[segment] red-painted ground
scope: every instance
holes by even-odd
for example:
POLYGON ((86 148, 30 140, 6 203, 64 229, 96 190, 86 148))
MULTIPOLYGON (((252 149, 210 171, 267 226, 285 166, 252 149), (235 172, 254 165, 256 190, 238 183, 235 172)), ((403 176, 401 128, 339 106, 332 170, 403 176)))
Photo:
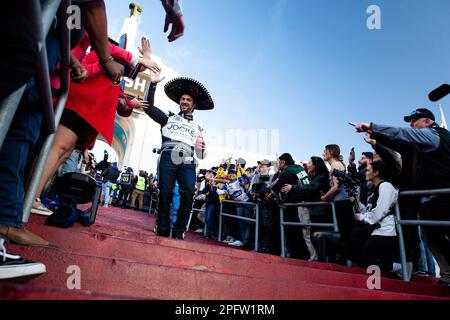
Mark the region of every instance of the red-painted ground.
POLYGON ((188 232, 184 241, 158 237, 153 233, 154 215, 147 213, 110 207, 100 208, 95 225, 87 228, 78 224, 68 229, 63 229, 44 226, 45 217, 32 216, 28 228, 58 246, 57 250, 8 245, 8 251, 45 264, 48 270, 46 274, 30 279, 15 281, 0 282, 0 299, 190 299, 249 299, 254 300, 277 299, 360 299, 383 300, 414 299, 450 299, 450 290, 436 285, 436 279, 416 277, 409 284, 393 278, 382 277, 380 290, 368 290, 366 283, 368 277, 363 270, 330 264, 316 263, 256 253, 230 247, 213 240, 206 240, 199 234, 188 232), (79 266, 81 273, 81 290, 69 290, 66 285, 71 274, 66 273, 70 266, 79 266))

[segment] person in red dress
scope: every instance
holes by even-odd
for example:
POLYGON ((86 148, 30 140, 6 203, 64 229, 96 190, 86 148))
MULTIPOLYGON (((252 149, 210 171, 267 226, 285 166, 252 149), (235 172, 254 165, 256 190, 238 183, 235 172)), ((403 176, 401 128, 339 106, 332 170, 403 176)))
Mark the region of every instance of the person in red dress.
POLYGON ((120 92, 120 85, 112 82, 103 71, 105 65, 114 61, 134 67, 139 63, 143 69, 148 69, 155 73, 161 72, 158 65, 151 61, 151 49, 149 40, 142 38, 142 46, 140 50, 142 57, 137 56, 115 45, 110 44, 111 59, 107 61, 99 61, 97 54, 93 51, 85 55, 86 50, 90 43, 87 35, 77 47, 72 50, 72 69, 78 69, 77 76, 71 80, 68 100, 55 136, 36 195, 31 212, 36 214, 49 215, 53 213, 40 203, 40 196, 46 184, 54 174, 59 166, 67 160, 75 148, 82 152, 94 144, 99 132, 111 145, 114 131, 114 123, 120 92))

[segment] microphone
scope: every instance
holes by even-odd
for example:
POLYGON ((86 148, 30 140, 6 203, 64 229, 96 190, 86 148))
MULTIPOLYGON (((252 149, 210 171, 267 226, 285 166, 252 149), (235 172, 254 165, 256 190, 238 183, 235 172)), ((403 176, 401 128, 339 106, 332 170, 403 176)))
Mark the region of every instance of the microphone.
POLYGON ((449 94, 450 92, 450 85, 448 84, 444 84, 430 92, 428 96, 430 100, 430 101, 435 102, 443 98, 449 94))

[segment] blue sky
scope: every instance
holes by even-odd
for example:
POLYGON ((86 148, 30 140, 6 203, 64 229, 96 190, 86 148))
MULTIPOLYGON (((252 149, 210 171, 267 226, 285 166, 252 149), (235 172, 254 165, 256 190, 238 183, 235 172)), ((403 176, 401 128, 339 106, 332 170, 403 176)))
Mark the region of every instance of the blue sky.
MULTIPOLYGON (((418 107, 428 107, 439 117, 437 106, 427 100, 427 92, 443 83, 450 83, 450 0, 240 0, 184 0, 183 4, 187 28, 184 37, 169 44, 163 31, 164 12, 158 0, 142 0, 141 34, 151 37, 154 54, 162 57, 165 63, 184 75, 194 77, 205 84, 215 100, 216 108, 213 112, 197 112, 196 116, 206 127, 223 130, 233 128, 280 129, 280 152, 290 152, 296 159, 306 159, 313 155, 321 156, 325 144, 335 143, 341 146, 345 160, 351 147, 355 146, 357 154, 370 149, 347 123, 365 121, 401 126, 403 116, 418 107), (374 4, 381 8, 382 30, 369 30, 366 26, 368 6, 374 4)), ((124 18, 128 13, 128 2, 121 0, 107 0, 109 33, 114 37, 118 34, 124 18)), ((439 102, 446 108, 450 108, 450 97, 439 102)))

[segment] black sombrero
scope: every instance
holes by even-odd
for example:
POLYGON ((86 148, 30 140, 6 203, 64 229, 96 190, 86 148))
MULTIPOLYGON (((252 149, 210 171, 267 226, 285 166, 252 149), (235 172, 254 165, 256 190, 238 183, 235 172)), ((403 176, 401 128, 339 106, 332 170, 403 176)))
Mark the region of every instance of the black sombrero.
POLYGON ((170 81, 165 85, 164 90, 167 96, 174 102, 179 103, 180 99, 183 94, 189 94, 195 99, 196 105, 195 109, 200 110, 209 110, 214 109, 214 103, 209 93, 205 87, 201 83, 196 80, 190 78, 180 77, 170 81))

